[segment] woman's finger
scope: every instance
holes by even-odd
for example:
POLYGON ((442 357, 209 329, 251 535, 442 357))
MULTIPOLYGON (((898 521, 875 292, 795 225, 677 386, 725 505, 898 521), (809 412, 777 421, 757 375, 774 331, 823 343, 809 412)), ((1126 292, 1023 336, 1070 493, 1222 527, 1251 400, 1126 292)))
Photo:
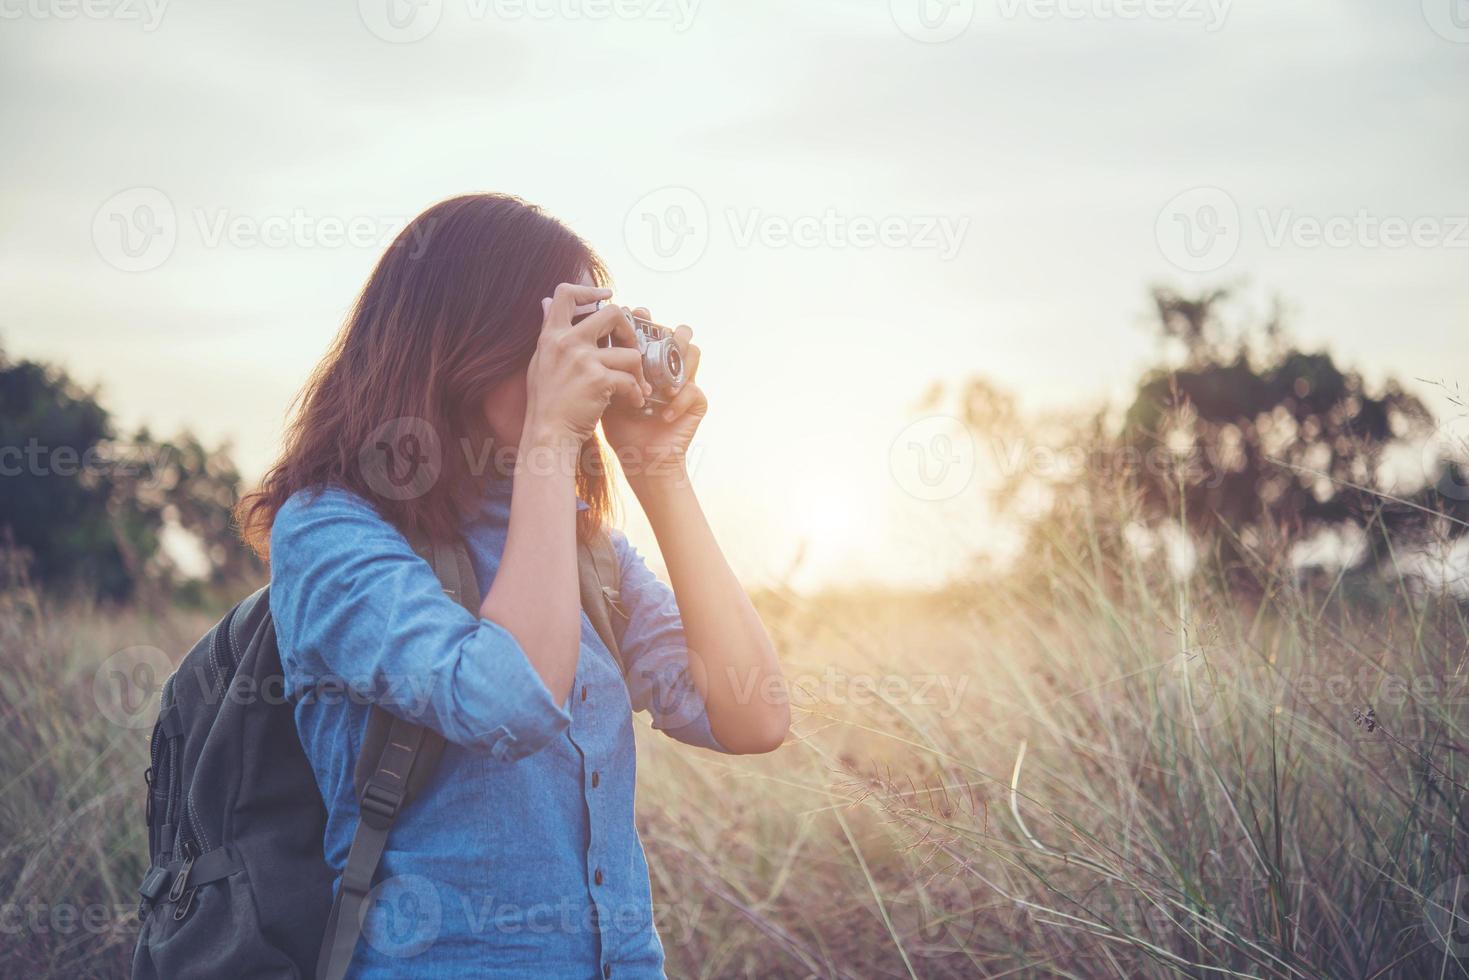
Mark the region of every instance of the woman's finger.
POLYGON ((574 325, 601 308, 602 304, 598 303, 580 304, 574 307, 571 322, 574 325))
POLYGON ((632 375, 643 392, 648 392, 652 388, 646 381, 643 371, 643 360, 640 352, 633 348, 614 347, 610 348, 598 348, 597 355, 602 364, 607 368, 632 375))
POLYGON ((623 398, 636 407, 641 407, 646 403, 642 383, 637 377, 627 371, 608 368, 606 371, 605 378, 611 398, 623 398))
POLYGON ((683 357, 685 365, 684 375, 686 384, 692 382, 696 374, 699 358, 699 348, 692 344, 693 329, 686 325, 680 325, 673 331, 673 338, 683 357))
POLYGON ((705 395, 696 384, 687 383, 660 413, 663 420, 669 422, 676 421, 692 409, 700 406, 706 403, 705 395))
POLYGON ((615 346, 636 348, 636 336, 627 312, 620 306, 608 304, 580 321, 574 328, 594 343, 611 334, 615 346))
POLYGON ((701 350, 697 345, 689 344, 683 351, 685 367, 685 384, 691 384, 696 376, 701 356, 701 350))
POLYGON ((564 282, 557 285, 548 305, 543 299, 543 307, 546 321, 568 326, 577 306, 596 303, 609 298, 613 294, 610 288, 584 285, 564 282))

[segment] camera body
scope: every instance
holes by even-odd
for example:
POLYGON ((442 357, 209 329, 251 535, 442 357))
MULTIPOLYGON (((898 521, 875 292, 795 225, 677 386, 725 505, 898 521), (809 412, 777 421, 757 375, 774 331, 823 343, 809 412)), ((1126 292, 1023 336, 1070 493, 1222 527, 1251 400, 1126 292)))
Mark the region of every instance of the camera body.
MULTIPOLYGON (((637 347, 642 359, 643 375, 654 390, 647 397, 642 411, 643 415, 653 415, 656 409, 666 405, 672 400, 677 388, 685 382, 686 368, 684 357, 675 340, 673 330, 636 315, 629 311, 625 313, 632 325, 637 347)), ((598 340, 599 346, 613 347, 613 338, 610 334, 598 340)))

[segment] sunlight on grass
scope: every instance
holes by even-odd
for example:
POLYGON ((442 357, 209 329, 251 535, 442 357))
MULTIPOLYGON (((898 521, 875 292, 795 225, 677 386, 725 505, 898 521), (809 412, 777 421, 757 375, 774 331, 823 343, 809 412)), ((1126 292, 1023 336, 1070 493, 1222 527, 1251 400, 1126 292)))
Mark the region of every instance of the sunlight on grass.
MULTIPOLYGON (((726 758, 683 748, 643 727, 639 815, 672 977, 1254 976, 1458 976, 1464 946, 1456 883, 1464 865, 1463 660, 1469 633, 1460 604, 1388 579, 1372 592, 1302 585, 1288 570, 1260 562, 1253 592, 1230 586, 1206 559, 1188 582, 1175 579, 1162 557, 1105 557, 1085 540, 1068 540, 1042 573, 957 584, 936 594, 878 592, 803 598, 773 590, 759 597, 792 678, 798 725, 788 745, 769 758, 726 758)), ((208 625, 208 616, 54 606, 19 588, 4 595, 1 691, 6 781, 0 824, 7 909, 4 973, 62 977, 118 975, 135 936, 132 892, 144 867, 142 792, 147 732, 111 724, 91 699, 92 675, 108 653, 144 642, 178 654, 208 625)))

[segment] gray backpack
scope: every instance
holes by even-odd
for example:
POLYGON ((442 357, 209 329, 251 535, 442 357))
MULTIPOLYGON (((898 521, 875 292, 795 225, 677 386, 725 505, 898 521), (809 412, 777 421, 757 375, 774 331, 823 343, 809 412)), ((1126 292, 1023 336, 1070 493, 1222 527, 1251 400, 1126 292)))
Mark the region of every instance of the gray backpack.
MULTIPOLYGON (((347 974, 367 910, 365 903, 396 816, 432 774, 445 743, 440 735, 373 706, 354 776, 361 816, 334 901, 332 872, 321 851, 327 813, 295 728, 293 704, 287 697, 266 586, 241 602, 196 644, 165 683, 145 775, 150 866, 139 889, 141 929, 131 968, 134 980, 234 977, 279 977, 341 980, 347 974)), ((624 624, 618 603, 618 565, 610 541, 603 535, 579 548, 582 607, 613 655, 624 624)), ((467 551, 460 542, 416 548, 434 569, 446 592, 477 616, 481 598, 467 551)))

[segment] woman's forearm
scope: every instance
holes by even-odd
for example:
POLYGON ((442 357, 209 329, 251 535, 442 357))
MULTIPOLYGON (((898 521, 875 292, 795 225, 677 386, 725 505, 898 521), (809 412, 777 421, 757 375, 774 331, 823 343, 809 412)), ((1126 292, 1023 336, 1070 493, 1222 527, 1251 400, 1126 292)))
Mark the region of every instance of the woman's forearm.
POLYGON ((517 641, 558 705, 565 702, 573 687, 579 651, 580 603, 576 563, 576 462, 580 447, 574 438, 563 435, 528 431, 520 446, 515 470, 508 533, 499 569, 480 609, 482 616, 506 629, 517 641))
POLYGON ((771 751, 781 743, 789 727, 789 708, 783 679, 774 648, 752 603, 728 564, 710 528, 686 475, 664 475, 646 477, 631 483, 654 530, 676 597, 690 653, 691 674, 705 701, 714 735, 727 750, 745 753, 771 751))

